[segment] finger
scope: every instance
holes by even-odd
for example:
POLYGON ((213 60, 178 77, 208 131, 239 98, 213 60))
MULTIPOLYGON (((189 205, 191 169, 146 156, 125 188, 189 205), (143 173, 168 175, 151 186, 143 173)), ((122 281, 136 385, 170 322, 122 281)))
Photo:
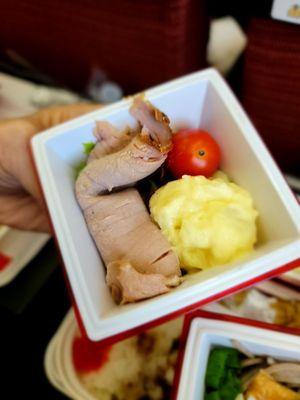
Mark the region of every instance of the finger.
POLYGON ((33 123, 36 127, 38 132, 49 128, 66 121, 95 110, 99 109, 101 106, 100 104, 80 103, 75 104, 68 105, 62 106, 55 106, 43 109, 30 116, 26 117, 26 119, 33 123))
POLYGON ((19 191, 23 188, 35 198, 41 200, 42 196, 40 190, 33 166, 30 153, 30 139, 36 132, 35 127, 28 121, 18 119, 13 121, 8 121, 0 123, 0 140, 0 183, 2 191, 13 192, 19 191))
POLYGON ((30 156, 30 141, 33 135, 41 131, 86 113, 99 109, 101 106, 100 104, 76 103, 76 104, 61 106, 50 107, 39 111, 31 116, 27 117, 27 122, 30 122, 34 129, 27 129, 23 134, 23 139, 20 137, 20 141, 24 140, 23 147, 27 147, 26 151, 26 155, 24 158, 24 165, 26 173, 20 170, 16 173, 21 182, 29 193, 30 193, 44 206, 42 193, 40 188, 34 168, 32 166, 32 160, 30 156))
POLYGON ((17 195, 12 195, 0 196, 0 224, 6 225, 16 229, 29 230, 41 232, 50 232, 50 228, 46 214, 41 208, 37 202, 30 196, 25 193, 17 195))
MULTIPOLYGON (((15 226, 21 229, 48 230, 45 214, 42 210, 44 204, 43 198, 33 165, 30 153, 30 141, 33 135, 37 134, 41 130, 45 129, 88 112, 98 109, 100 105, 82 103, 72 105, 48 108, 40 111, 30 116, 14 120, 6 120, 1 123, 0 169, 2 180, 8 191, 15 190, 22 190, 22 187, 34 197, 26 204, 27 209, 26 213, 17 212, 8 214, 8 221, 4 222, 5 218, 4 209, 0 205, 0 215, 3 214, 2 223, 6 223, 11 226, 15 226), (39 205, 35 203, 34 198, 38 201, 39 205), (29 214, 32 218, 26 219, 29 214)), ((11 202, 13 202, 13 196, 10 196, 11 202)), ((22 200, 15 195, 19 202, 22 200)))
POLYGON ((70 105, 46 108, 30 116, 13 120, 1 121, 1 137, 0 160, 0 167, 4 165, 4 171, 1 172, 1 177, 18 189, 22 186, 36 199, 41 202, 42 198, 42 194, 38 182, 33 165, 30 153, 30 139, 41 130, 46 129, 57 124, 80 115, 94 110, 100 107, 100 105, 82 103, 70 105))

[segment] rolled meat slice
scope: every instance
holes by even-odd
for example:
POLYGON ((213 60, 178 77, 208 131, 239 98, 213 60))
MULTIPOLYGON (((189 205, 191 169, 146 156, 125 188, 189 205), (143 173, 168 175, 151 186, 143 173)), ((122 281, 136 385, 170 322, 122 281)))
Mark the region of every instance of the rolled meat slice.
POLYGON ((94 133, 97 139, 97 143, 90 156, 87 165, 80 174, 76 182, 76 195, 85 217, 90 232, 107 267, 107 282, 111 289, 114 299, 119 303, 132 302, 167 292, 170 288, 179 284, 181 275, 178 259, 167 240, 152 220, 137 190, 132 188, 108 194, 113 190, 131 185, 151 174, 162 165, 171 146, 171 130, 165 118, 159 122, 159 132, 156 128, 156 117, 162 114, 149 103, 145 103, 138 97, 134 102, 131 110, 136 110, 142 105, 144 111, 138 121, 143 124, 139 132, 133 137, 126 132, 121 134, 107 122, 98 122, 94 133), (145 104, 150 112, 144 112, 145 104))
POLYGON ((153 143, 160 151, 164 153, 168 152, 171 148, 171 135, 170 122, 168 117, 162 112, 156 108, 149 102, 144 100, 142 96, 135 97, 135 99, 130 109, 131 114, 136 118, 143 127, 142 132, 142 136, 148 136, 152 139, 153 143))
POLYGON ((128 260, 135 269, 142 273, 153 273, 168 276, 175 274, 180 274, 180 270, 177 257, 171 248, 169 243, 158 227, 152 221, 142 199, 136 189, 132 188, 118 192, 101 196, 101 200, 85 210, 85 216, 91 234, 94 239, 106 265, 113 261, 124 259, 128 260))
POLYGON ((79 203, 84 211, 90 205, 94 203, 95 198, 100 195, 111 191, 118 188, 134 184, 138 181, 150 175, 160 167, 166 158, 166 153, 162 153, 155 147, 151 144, 146 142, 140 133, 124 147, 120 150, 99 158, 92 161, 82 170, 77 179, 76 184, 76 193, 79 203))
POLYGON ((94 160, 106 155, 117 151, 121 149, 130 142, 132 138, 134 133, 128 129, 123 132, 119 132, 115 127, 106 121, 97 121, 93 133, 97 141, 95 146, 93 150, 90 154, 87 161, 88 163, 94 160))
POLYGON ((115 261, 109 264, 109 268, 107 270, 107 282, 111 289, 113 297, 117 303, 122 304, 133 302, 151 297, 168 292, 170 288, 179 285, 180 281, 180 277, 176 275, 169 277, 159 274, 152 274, 140 273, 135 270, 129 262, 120 260, 122 261, 115 261))

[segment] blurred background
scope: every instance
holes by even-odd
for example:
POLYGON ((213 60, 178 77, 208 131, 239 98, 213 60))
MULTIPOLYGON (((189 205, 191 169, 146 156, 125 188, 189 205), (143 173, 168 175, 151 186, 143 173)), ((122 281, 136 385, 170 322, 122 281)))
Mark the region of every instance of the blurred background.
MULTIPOLYGON (((300 165, 299 161, 300 143, 300 31, 297 1, 288 2, 286 11, 292 22, 271 18, 273 1, 265 0, 246 2, 197 0, 87 0, 83 1, 57 0, 0 1, 1 10, 0 39, 0 118, 20 116, 49 105, 71 103, 81 100, 109 103, 157 84, 211 66, 217 68, 233 89, 294 190, 300 192, 300 165)), ((66 398, 51 386, 45 374, 43 365, 45 349, 70 306, 69 300, 53 243, 48 236, 3 229, 0 244, 0 312, 2 347, 1 353, 2 365, 5 370, 0 383, 9 388, 11 394, 6 398, 15 399, 22 394, 37 398, 61 399, 66 398)))

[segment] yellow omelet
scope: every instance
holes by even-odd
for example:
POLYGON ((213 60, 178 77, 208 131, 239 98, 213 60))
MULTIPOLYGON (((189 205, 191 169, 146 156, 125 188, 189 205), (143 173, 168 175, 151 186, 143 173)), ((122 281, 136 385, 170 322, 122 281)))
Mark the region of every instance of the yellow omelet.
POLYGON ((253 378, 251 382, 249 387, 244 396, 245 400, 300 400, 300 394, 295 392, 284 386, 278 383, 274 380, 265 372, 261 371, 253 378))

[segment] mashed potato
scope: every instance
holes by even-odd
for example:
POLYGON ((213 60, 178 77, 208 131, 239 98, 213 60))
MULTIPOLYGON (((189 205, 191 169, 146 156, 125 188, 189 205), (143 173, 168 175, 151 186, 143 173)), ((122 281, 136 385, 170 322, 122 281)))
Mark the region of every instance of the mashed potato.
POLYGON ((252 250, 257 238, 256 225, 257 213, 253 206, 252 198, 248 192, 237 185, 228 181, 225 174, 218 173, 212 178, 208 179, 203 176, 185 176, 181 179, 170 182, 156 191, 150 199, 150 208, 151 214, 178 254, 182 266, 187 269, 196 268, 204 269, 213 266, 229 262, 252 250))

